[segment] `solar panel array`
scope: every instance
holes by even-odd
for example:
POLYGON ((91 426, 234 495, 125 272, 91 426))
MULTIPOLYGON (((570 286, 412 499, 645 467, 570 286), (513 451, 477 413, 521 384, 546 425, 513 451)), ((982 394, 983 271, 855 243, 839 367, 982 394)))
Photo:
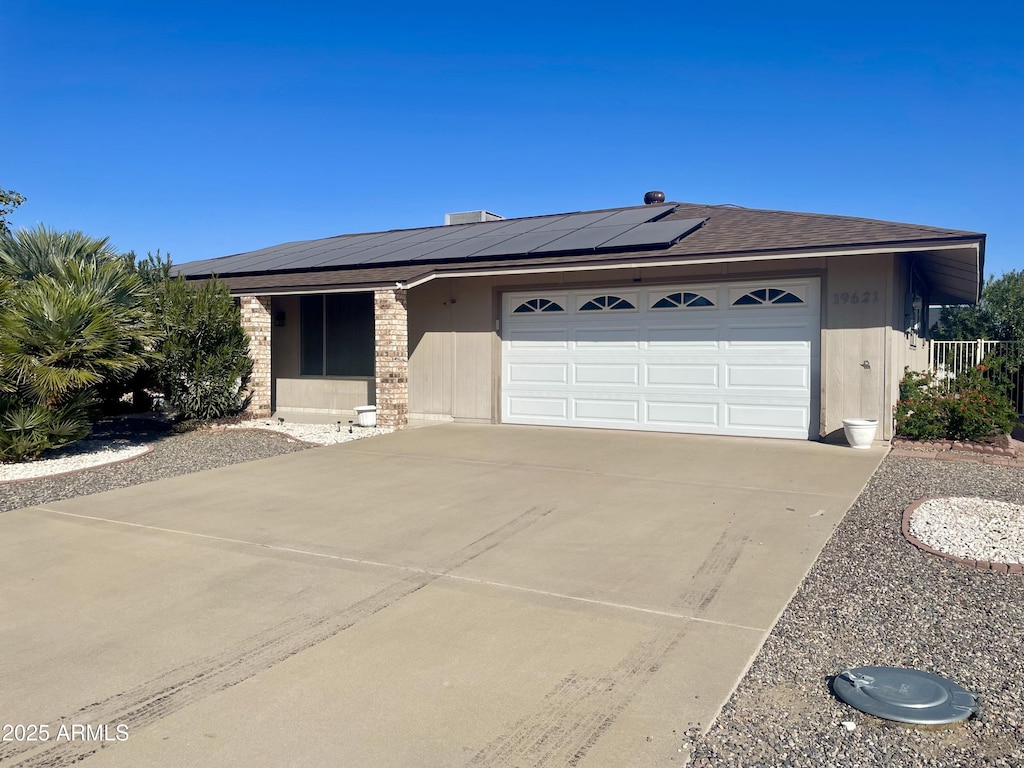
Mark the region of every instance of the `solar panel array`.
POLYGON ((703 224, 707 219, 662 220, 676 208, 671 205, 538 217, 343 236, 288 243, 242 254, 183 264, 176 271, 182 275, 237 274, 345 267, 380 266, 418 262, 438 262, 608 250, 667 247, 703 224))

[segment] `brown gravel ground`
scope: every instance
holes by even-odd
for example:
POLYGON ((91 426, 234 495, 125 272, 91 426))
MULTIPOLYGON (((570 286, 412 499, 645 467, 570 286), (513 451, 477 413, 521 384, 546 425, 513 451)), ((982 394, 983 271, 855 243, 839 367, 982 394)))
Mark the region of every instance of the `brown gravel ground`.
POLYGON ((91 494, 165 478, 307 449, 309 445, 275 434, 254 430, 201 430, 173 434, 165 423, 150 420, 130 419, 100 424, 90 437, 122 440, 128 443, 149 443, 154 447, 151 453, 126 462, 93 468, 67 475, 0 484, 0 512, 91 494))

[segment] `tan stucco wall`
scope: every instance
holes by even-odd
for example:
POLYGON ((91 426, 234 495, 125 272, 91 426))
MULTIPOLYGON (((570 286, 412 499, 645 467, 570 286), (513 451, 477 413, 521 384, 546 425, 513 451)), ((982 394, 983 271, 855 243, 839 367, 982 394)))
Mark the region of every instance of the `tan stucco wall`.
POLYGON ((500 374, 500 337, 497 331, 500 291, 536 287, 628 284, 637 280, 647 284, 783 275, 822 277, 822 365, 821 432, 826 438, 841 439, 843 417, 862 417, 879 419, 879 439, 891 439, 891 412, 897 396, 898 381, 904 365, 924 366, 927 352, 923 342, 913 349, 903 332, 903 298, 909 266, 891 253, 732 264, 565 273, 551 276, 527 275, 436 280, 410 290, 410 413, 450 416, 460 420, 497 421, 500 374))
POLYGON ((892 364, 888 352, 891 298, 893 294, 893 257, 889 254, 851 257, 829 257, 823 288, 822 315, 822 358, 823 362, 822 433, 826 438, 840 438, 843 418, 868 418, 879 420, 879 438, 888 439, 891 435, 891 410, 886 383, 888 371, 892 364))
POLYGON ((639 280, 645 284, 755 277, 780 274, 821 275, 825 268, 825 258, 809 258, 793 262, 759 262, 681 267, 601 270, 543 275, 530 274, 494 277, 439 279, 411 289, 409 293, 410 323, 409 405, 411 414, 428 416, 445 415, 459 420, 494 421, 498 419, 498 390, 500 378, 500 336, 495 327, 499 317, 500 291, 549 286, 623 285, 639 280))

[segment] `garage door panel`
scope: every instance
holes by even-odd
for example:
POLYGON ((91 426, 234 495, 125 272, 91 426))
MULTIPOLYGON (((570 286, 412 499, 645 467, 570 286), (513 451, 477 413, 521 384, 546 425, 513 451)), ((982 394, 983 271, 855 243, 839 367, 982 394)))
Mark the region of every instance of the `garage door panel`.
POLYGON ((536 384, 545 385, 558 384, 567 385, 569 381, 568 371, 570 367, 564 363, 509 363, 507 369, 509 382, 514 385, 523 385, 536 384))
POLYGON ((629 385, 638 386, 640 382, 640 369, 639 364, 623 364, 606 363, 602 364, 577 364, 573 366, 573 380, 575 384, 594 385, 629 385))
MULTIPOLYGON (((634 309, 624 312, 603 304, 586 312, 511 314, 509 309, 537 294, 507 293, 502 324, 502 419, 511 423, 538 424, 800 438, 806 439, 816 433, 818 416, 819 359, 818 279, 809 278, 781 283, 747 281, 699 287, 679 286, 628 289, 634 309), (688 306, 698 293, 724 300, 730 296, 748 297, 741 306, 688 306), (777 302, 783 288, 802 301, 777 302), (655 310, 652 305, 666 297, 672 297, 655 310)), ((598 295, 617 296, 625 289, 563 291, 566 306, 574 308, 598 295)))
POLYGON ((727 387, 734 389, 786 391, 802 395, 809 393, 810 381, 808 367, 802 365, 784 366, 776 364, 752 365, 740 365, 726 364, 726 374, 727 387))
POLYGON ((675 429, 701 428, 711 430, 719 427, 720 411, 719 402, 675 402, 652 400, 646 402, 647 423, 675 429))
POLYGON ((728 324, 725 329, 724 339, 729 348, 744 349, 754 348, 760 350, 785 348, 810 349, 811 325, 808 321, 788 324, 728 324))
POLYGON ((809 424, 809 408, 797 405, 759 404, 730 403, 726 405, 724 427, 743 430, 754 429, 781 429, 806 430, 809 424))
POLYGON ((685 350, 718 349, 719 343, 720 327, 716 324, 706 325, 680 326, 670 327, 650 327, 647 335, 648 345, 652 348, 661 348, 669 350, 685 350))
POLYGON ((621 328, 582 328, 576 329, 572 337, 577 347, 586 348, 609 348, 614 347, 619 348, 640 349, 639 334, 639 328, 636 326, 621 328))
POLYGON ((713 364, 671 364, 653 363, 646 366, 647 375, 646 380, 648 386, 657 387, 665 387, 708 388, 717 390, 719 386, 719 371, 720 367, 717 363, 713 364))
POLYGON ((507 415, 506 421, 520 421, 524 419, 533 419, 556 420, 563 423, 567 418, 569 413, 569 399, 566 395, 562 397, 517 395, 505 397, 505 411, 507 415))
POLYGON ((569 336, 567 328, 510 328, 506 335, 506 344, 512 349, 540 349, 563 350, 568 349, 569 336))
POLYGON ((639 399, 573 398, 573 418, 578 421, 605 422, 615 422, 622 424, 635 425, 639 424, 640 404, 639 399))

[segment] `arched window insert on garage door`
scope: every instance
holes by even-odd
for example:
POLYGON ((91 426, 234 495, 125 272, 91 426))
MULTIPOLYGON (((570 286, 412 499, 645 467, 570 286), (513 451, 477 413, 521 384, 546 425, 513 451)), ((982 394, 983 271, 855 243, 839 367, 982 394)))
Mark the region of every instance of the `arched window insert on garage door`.
POLYGON ((801 304, 805 303, 803 299, 788 291, 776 288, 766 288, 752 291, 742 296, 733 302, 733 306, 773 305, 788 304, 801 304))
POLYGON ((579 311, 583 312, 598 311, 635 310, 635 306, 627 300, 617 296, 612 295, 596 296, 581 305, 579 311))
POLYGON ((674 292, 666 295, 652 304, 652 309, 667 309, 686 308, 715 307, 714 303, 705 296, 696 293, 688 292, 674 292))
POLYGON ((513 310, 513 314, 524 314, 540 312, 548 313, 565 312, 564 308, 556 302, 545 298, 534 298, 521 303, 513 310))

